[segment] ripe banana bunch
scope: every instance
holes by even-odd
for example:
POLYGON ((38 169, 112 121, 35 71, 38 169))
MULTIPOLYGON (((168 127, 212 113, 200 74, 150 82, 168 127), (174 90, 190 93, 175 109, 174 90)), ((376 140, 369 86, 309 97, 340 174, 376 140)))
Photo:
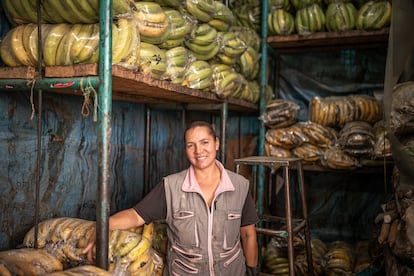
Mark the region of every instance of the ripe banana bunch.
POLYGON ((264 262, 265 262, 266 270, 273 275, 289 275, 289 261, 286 255, 281 253, 277 251, 271 251, 266 254, 264 262))
POLYGON ((146 75, 150 76, 155 79, 162 79, 163 74, 166 72, 167 68, 166 51, 162 49, 155 45, 145 42, 141 42, 140 49, 139 67, 142 72, 146 75))
POLYGON ((184 42, 186 47, 191 50, 192 54, 199 60, 203 60, 204 61, 212 59, 218 52, 220 47, 219 48, 219 43, 217 38, 218 32, 212 27, 205 23, 203 24, 197 25, 197 27, 193 29, 188 38, 184 42))
POLYGON ((182 85, 190 88, 202 90, 206 89, 210 89, 211 81, 213 72, 211 67, 209 63, 205 61, 201 60, 195 60, 188 65, 184 74, 183 79, 182 85))
POLYGON ((325 272, 327 272, 327 275, 333 275, 331 274, 340 275, 346 272, 351 272, 353 269, 353 263, 354 263, 352 251, 350 247, 346 243, 339 241, 331 243, 334 245, 331 245, 324 257, 326 263, 325 268, 325 272))
POLYGON ((373 96, 365 95, 352 95, 350 96, 349 96, 354 104, 355 108, 355 120, 368 122, 369 123, 374 123, 378 121, 382 118, 382 110, 380 102, 374 97, 373 96))
POLYGON ((336 143, 336 142, 338 138, 338 133, 334 129, 312 122, 309 121, 307 122, 300 123, 300 124, 303 130, 303 132, 309 139, 309 143, 322 148, 326 148, 336 143))
POLYGON ((233 8, 233 12, 235 16, 235 25, 248 27, 252 29, 256 32, 259 32, 261 27, 261 4, 262 3, 258 2, 253 4, 248 3, 237 6, 233 8))
POLYGON ((345 2, 340 2, 336 3, 330 3, 326 10, 326 27, 328 31, 345 31, 354 29, 356 24, 357 12, 358 12, 353 3, 349 2, 343 3, 345 2))
POLYGON ((289 12, 284 9, 276 9, 273 11, 269 12, 267 19, 268 21, 269 34, 272 35, 288 35, 292 34, 295 30, 295 20, 293 15, 289 12))
POLYGON ((138 22, 138 28, 140 35, 141 41, 148 43, 155 44, 159 44, 163 42, 168 38, 170 31, 170 23, 168 18, 166 14, 159 4, 154 2, 141 1, 139 2, 134 2, 135 7, 134 16, 138 22))
POLYGON ((112 63, 120 65, 128 69, 136 70, 138 67, 138 63, 140 56, 140 50, 139 52, 141 41, 140 36, 137 27, 137 22, 135 18, 129 18, 123 17, 117 19, 112 26, 112 63))
POLYGON ((321 160, 321 164, 325 167, 332 169, 347 170, 351 170, 356 168, 360 166, 358 159, 357 159, 346 153, 338 146, 333 146, 326 149, 323 157, 321 160))
POLYGON ((320 5, 318 4, 312 4, 312 5, 304 7, 298 10, 297 11, 295 17, 295 23, 296 29, 298 34, 303 35, 307 35, 316 32, 323 31, 325 27, 325 15, 320 5))
MULTIPOLYGON (((242 99, 253 103, 257 103, 259 101, 260 97, 260 87, 259 83, 255 80, 254 80, 249 81, 248 79, 247 84, 247 88, 243 91, 241 96, 239 97, 242 99)), ((271 95, 273 94, 271 90, 270 91, 271 95)))
POLYGON ((65 276, 82 275, 86 275, 105 276, 109 276, 113 275, 112 273, 100 268, 93 265, 83 265, 71 268, 60 271, 47 274, 49 276, 65 276))
MULTIPOLYGON (((274 128, 287 127, 293 125, 296 121, 297 116, 300 109, 299 105, 289 100, 281 99, 274 99, 266 104, 265 113, 260 118, 268 128, 274 128)), ((299 132, 304 136, 302 131, 299 126, 296 126, 299 132)), ((302 140, 306 141, 309 140, 307 138, 302 140)))
POLYGON ((220 50, 215 57, 220 63, 231 65, 235 65, 242 54, 246 51, 247 47, 243 40, 238 37, 236 32, 219 32, 217 37, 219 41, 220 46, 220 50))
POLYGON ((206 23, 212 20, 213 16, 216 12, 214 2, 213 0, 185 0, 185 8, 189 14, 190 14, 196 18, 199 22, 206 23))
POLYGON ((185 38, 191 31, 196 25, 196 21, 190 18, 191 17, 181 13, 177 10, 169 8, 163 8, 164 11, 170 23, 170 31, 165 41, 158 45, 161 49, 170 49, 175 47, 182 46, 185 38))
POLYGON ((281 158, 287 158, 292 157, 292 155, 291 151, 283 148, 272 145, 269 143, 265 143, 265 156, 271 156, 281 158))
MULTIPOLYGON (((44 0, 41 5, 42 23, 60 23, 83 24, 99 23, 99 0, 67 0, 63 1, 55 0, 44 0)), ((4 0, 3 6, 10 21, 17 25, 37 22, 37 12, 36 1, 32 0, 4 0)), ((129 0, 113 0, 113 11, 114 17, 123 16, 131 13, 132 11, 129 0)))
POLYGON ((62 270, 63 266, 61 262, 51 254, 42 249, 24 248, 16 249, 8 250, 0 252, 0 275, 50 275, 49 273, 62 270))
POLYGON ((233 96, 239 92, 243 87, 243 80, 239 74, 229 65, 225 64, 212 64, 211 66, 212 70, 212 74, 211 91, 217 94, 221 98, 226 98, 230 96, 233 96))
POLYGON ((259 72, 260 68, 260 62, 259 64, 260 57, 260 53, 255 50, 252 47, 248 46, 238 59, 236 65, 237 71, 241 73, 247 80, 252 80, 256 78, 259 72))
POLYGON ((163 79, 169 80, 173 83, 178 84, 182 84, 184 74, 187 66, 192 60, 191 60, 189 51, 185 48, 181 46, 167 50, 165 54, 167 66, 166 71, 163 75, 163 79))
POLYGON ((389 25, 391 20, 392 10, 392 5, 390 1, 375 1, 371 0, 366 3, 358 10, 356 24, 357 29, 370 30, 383 28, 389 25))
POLYGON ((314 163, 320 160, 323 155, 323 149, 309 143, 304 143, 292 149, 292 153, 297 157, 302 159, 304 163, 314 163))
POLYGON ((299 146, 303 144, 304 142, 301 135, 300 135, 289 127, 284 127, 286 128, 267 129, 265 136, 266 142, 267 142, 275 146, 281 147, 289 150, 299 146))
POLYGON ((208 24, 216 29, 217 31, 222 32, 228 31, 229 27, 234 24, 235 18, 233 12, 224 4, 220 1, 213 1, 213 2, 215 8, 215 12, 213 15, 213 19, 209 21, 208 20, 208 24))

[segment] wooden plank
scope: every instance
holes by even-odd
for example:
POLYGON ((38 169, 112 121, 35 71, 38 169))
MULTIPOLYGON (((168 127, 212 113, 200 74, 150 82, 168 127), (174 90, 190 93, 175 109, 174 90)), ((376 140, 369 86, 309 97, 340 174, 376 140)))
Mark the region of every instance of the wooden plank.
POLYGON ((49 66, 45 68, 45 77, 66 77, 64 78, 72 77, 93 76, 99 75, 98 74, 98 64, 78 64, 78 65, 56 66, 49 66))
POLYGON ((3 79, 34 79, 36 75, 36 71, 34 67, 29 67, 23 66, 25 67, 1 67, 0 70, 0 78, 3 79))

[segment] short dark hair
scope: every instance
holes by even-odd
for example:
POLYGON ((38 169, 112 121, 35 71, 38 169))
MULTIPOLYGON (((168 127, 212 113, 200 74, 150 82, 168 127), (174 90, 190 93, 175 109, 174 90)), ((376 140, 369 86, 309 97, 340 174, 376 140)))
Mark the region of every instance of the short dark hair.
POLYGON ((215 130, 215 126, 212 124, 208 122, 204 121, 193 121, 186 129, 184 132, 184 139, 185 141, 185 136, 188 130, 192 129, 196 127, 204 127, 208 128, 208 132, 215 140, 217 137, 215 130))

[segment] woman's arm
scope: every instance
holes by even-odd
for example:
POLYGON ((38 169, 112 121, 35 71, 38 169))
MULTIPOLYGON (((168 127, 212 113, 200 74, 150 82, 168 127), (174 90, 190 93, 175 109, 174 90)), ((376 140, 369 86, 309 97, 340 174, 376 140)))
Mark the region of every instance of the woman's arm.
POLYGON ((240 232, 242 244, 243 249, 246 261, 246 265, 250 267, 257 267, 258 265, 258 251, 257 236, 254 223, 240 228, 240 232))

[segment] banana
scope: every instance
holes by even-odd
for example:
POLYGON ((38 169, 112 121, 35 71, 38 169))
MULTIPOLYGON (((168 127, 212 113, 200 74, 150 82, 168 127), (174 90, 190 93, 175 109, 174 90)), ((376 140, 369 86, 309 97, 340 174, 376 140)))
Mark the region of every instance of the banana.
POLYGON ((158 44, 158 47, 162 49, 170 49, 178 47, 183 46, 184 42, 184 38, 181 38, 177 39, 168 39, 164 41, 160 44, 158 44))
POLYGON ((209 21, 208 20, 208 24, 214 28, 218 31, 223 32, 227 31, 230 27, 230 24, 223 21, 219 19, 214 19, 209 21))
POLYGON ((214 15, 216 12, 216 7, 213 0, 195 0, 197 1, 192 0, 197 6, 199 9, 207 13, 214 15))
POLYGON ((21 6, 21 5, 20 1, 4 0, 3 6, 6 12, 6 16, 9 18, 10 22, 14 23, 16 25, 24 24, 29 23, 31 23, 27 21, 28 16, 21 6))
POLYGON ((70 58, 74 64, 79 63, 78 55, 79 55, 82 50, 93 36, 94 28, 92 24, 81 24, 81 27, 79 31, 78 35, 71 48, 70 49, 70 58))
POLYGON ((73 64, 70 53, 72 45, 73 45, 75 40, 76 40, 80 33, 82 24, 75 24, 73 25, 72 25, 70 30, 66 33, 59 44, 57 48, 56 57, 56 65, 68 65, 73 64))
MULTIPOLYGON (((380 3, 385 6, 384 8, 385 10, 382 17, 375 23, 373 24, 373 28, 376 29, 380 29, 389 25, 390 21, 391 21, 392 9, 391 3, 388 1, 384 1, 384 3, 380 3)), ((380 5, 379 2, 378 5, 380 5)))
POLYGON ((151 264, 152 264, 152 260, 149 248, 147 251, 139 255, 136 260, 135 260, 129 265, 127 269, 131 274, 132 275, 143 275, 141 276, 149 275, 153 275, 149 273, 148 269, 151 264))
POLYGON ((90 35, 88 38, 82 39, 76 43, 74 47, 74 51, 71 51, 71 57, 74 64, 82 63, 86 63, 91 57, 95 55, 96 52, 99 52, 99 25, 97 24, 90 24, 88 28, 90 29, 90 35), (80 45, 76 44, 80 42, 80 45), (84 48, 79 48, 82 46, 84 48), (78 50, 80 52, 77 54, 78 50), (82 42, 80 41, 85 40, 82 42))
POLYGON ((73 1, 73 5, 86 17, 88 18, 90 22, 88 23, 98 23, 99 20, 98 11, 93 8, 90 3, 86 0, 71 0, 73 1))
POLYGON ((32 66, 36 66, 37 64, 37 56, 32 55, 32 52, 30 46, 30 42, 31 36, 36 34, 37 36, 37 25, 35 24, 30 23, 25 25, 24 24, 24 28, 22 36, 22 42, 24 50, 27 54, 30 61, 30 65, 32 66))
POLYGON ((112 3, 112 7, 114 16, 117 17, 122 17, 124 16, 132 13, 131 2, 128 0, 114 0, 112 3))
POLYGON ((21 64, 28 66, 33 65, 31 62, 30 58, 24 47, 23 42, 23 34, 26 25, 20 25, 11 30, 11 44, 10 42, 11 47, 11 51, 13 51, 14 55, 21 64))
POLYGON ((166 23, 168 24, 167 18, 168 18, 166 14, 159 4, 158 3, 141 1, 143 2, 134 2, 134 3, 136 10, 134 14, 138 21, 142 23, 147 22, 153 24, 158 24, 162 25, 166 23))
POLYGON ((83 10, 79 9, 79 6, 73 1, 75 0, 67 0, 65 1, 61 1, 62 6, 68 14, 72 14, 71 15, 70 17, 69 15, 67 20, 73 20, 71 21, 67 21, 72 24, 84 23, 88 24, 96 23, 96 19, 93 19, 93 17, 89 17, 83 10))
POLYGON ((117 243, 115 247, 114 256, 117 256, 122 257, 128 254, 134 247, 138 245, 142 237, 136 233, 123 230, 121 230, 120 234, 119 234, 117 243))
POLYGON ((149 250, 151 246, 151 242, 147 239, 145 238, 141 238, 141 239, 137 245, 131 250, 129 251, 127 255, 122 258, 121 259, 121 263, 129 263, 133 262, 139 258, 142 255, 149 250))
POLYGON ((209 45, 215 42, 217 42, 217 36, 218 34, 216 30, 207 24, 202 24, 204 25, 200 25, 199 28, 196 29, 195 33, 191 34, 191 38, 185 41, 187 42, 199 45, 209 45), (206 33, 200 34, 197 33, 197 30, 205 26, 208 26, 208 30, 206 33))
POLYGON ((186 10, 198 20, 205 23, 211 21, 213 18, 214 17, 210 14, 198 8, 198 4, 197 6, 193 1, 194 0, 186 0, 185 3, 186 10))
POLYGON ((219 46, 217 42, 212 50, 208 53, 204 55, 196 52, 192 51, 192 53, 196 59, 203 61, 209 60, 213 58, 218 52, 219 50, 219 46))
POLYGON ((65 23, 60 23, 62 24, 54 24, 50 29, 47 36, 46 36, 43 48, 43 52, 44 62, 46 66, 51 66, 56 65, 56 53, 60 42, 64 36, 70 29, 70 25, 69 25, 65 23))
POLYGON ((26 15, 27 21, 31 23, 36 23, 37 21, 37 17, 36 2, 33 0, 21 0, 17 1, 14 1, 14 5, 16 5, 16 9, 18 7, 20 7, 22 12, 26 15))
MULTIPOLYGON (((198 54, 199 55, 207 55, 214 51, 218 45, 217 41, 216 43, 212 43, 205 45, 199 45, 195 43, 192 43, 188 41, 185 41, 185 45, 194 53, 198 54)), ((216 53, 218 52, 217 50, 216 53)))

